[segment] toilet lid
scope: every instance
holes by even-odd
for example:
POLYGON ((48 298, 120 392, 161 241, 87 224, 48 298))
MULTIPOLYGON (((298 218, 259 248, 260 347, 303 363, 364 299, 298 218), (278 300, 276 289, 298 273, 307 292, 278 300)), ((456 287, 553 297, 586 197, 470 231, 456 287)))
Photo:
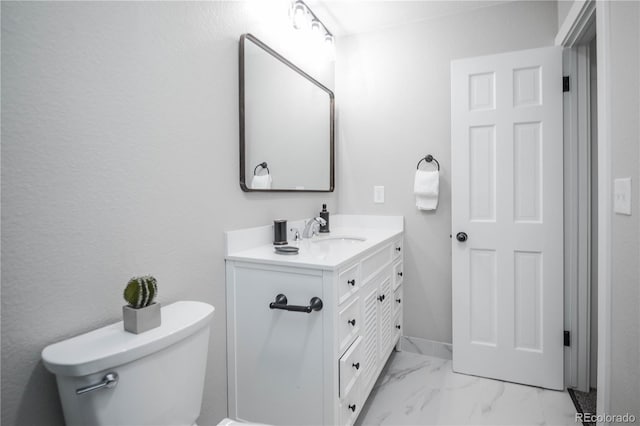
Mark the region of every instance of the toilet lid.
POLYGON ((55 374, 67 376, 84 376, 133 361, 160 350, 173 344, 193 334, 209 324, 214 311, 214 307, 206 303, 194 301, 180 301, 161 308, 161 326, 140 334, 133 334, 125 331, 122 321, 58 343, 47 346, 42 353, 43 363, 48 370, 55 374))

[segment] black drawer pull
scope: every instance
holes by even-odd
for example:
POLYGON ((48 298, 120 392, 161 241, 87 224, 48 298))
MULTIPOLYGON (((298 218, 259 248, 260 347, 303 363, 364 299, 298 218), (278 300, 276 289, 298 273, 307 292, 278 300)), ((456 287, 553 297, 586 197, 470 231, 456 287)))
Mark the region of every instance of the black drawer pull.
POLYGON ((360 364, 358 361, 357 363, 353 363, 352 366, 353 367, 357 370, 359 370, 360 366, 360 364))
POLYGON ((401 303, 401 299, 399 298, 397 299, 396 300, 397 303, 401 303))
POLYGON ((350 319, 352 320, 348 320, 348 323, 355 327, 356 321, 355 319, 350 319))
POLYGON ((401 247, 397 247, 394 249, 398 252, 402 251, 401 250, 401 247))
POLYGON ((384 301, 385 297, 384 293, 382 296, 381 294, 378 298, 378 299, 380 302, 384 301))
POLYGON ((356 405, 354 404, 350 405, 348 405, 348 408, 353 412, 355 412, 356 408, 356 405))
POLYGON ((404 276, 403 275, 403 272, 399 272, 396 274, 400 277, 404 276))
POLYGON ((400 325, 396 325, 396 326, 397 329, 401 329, 401 326, 400 325))
POLYGON ((310 313, 313 311, 320 311, 323 307, 323 303, 321 299, 317 297, 313 297, 311 298, 308 306, 292 305, 288 305, 287 297, 283 294, 278 294, 276 297, 275 302, 271 302, 269 305, 269 309, 277 309, 297 312, 301 312, 310 313))
POLYGON ((352 286, 355 286, 355 279, 350 279, 352 280, 348 280, 347 283, 352 286))

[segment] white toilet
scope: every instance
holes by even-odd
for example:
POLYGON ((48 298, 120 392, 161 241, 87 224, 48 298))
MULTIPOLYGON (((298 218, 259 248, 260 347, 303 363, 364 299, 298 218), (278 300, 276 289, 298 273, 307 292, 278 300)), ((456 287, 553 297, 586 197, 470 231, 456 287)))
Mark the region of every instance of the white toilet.
POLYGON ((193 425, 200 414, 207 358, 210 324, 214 309, 211 305, 202 302, 180 301, 162 308, 162 326, 137 335, 125 332, 121 322, 48 346, 42 351, 42 358, 47 369, 56 375, 58 388, 67 425, 155 425, 193 425))

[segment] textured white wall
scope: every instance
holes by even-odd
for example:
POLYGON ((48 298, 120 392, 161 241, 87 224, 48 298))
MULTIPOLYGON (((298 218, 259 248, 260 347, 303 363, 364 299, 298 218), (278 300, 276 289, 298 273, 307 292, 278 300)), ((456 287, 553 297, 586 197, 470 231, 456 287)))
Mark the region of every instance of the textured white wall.
POLYGON ((640 421, 640 328, 638 322, 640 299, 640 208, 638 187, 640 183, 640 94, 640 2, 610 2, 611 65, 611 110, 612 178, 632 177, 632 216, 614 214, 612 218, 612 239, 611 253, 612 257, 611 304, 611 414, 631 413, 640 421))
POLYGON ((574 0, 557 0, 557 24, 559 29, 561 27, 568 14, 570 9, 574 2, 574 0))
POLYGON ((553 45, 557 23, 555 2, 511 2, 459 15, 414 24, 399 28, 339 39, 336 64, 336 84, 338 96, 339 149, 338 158, 340 173, 338 181, 340 210, 345 213, 396 214, 405 215, 405 330, 407 335, 451 343, 451 271, 450 126, 450 60, 455 59, 553 45), (430 153, 439 160, 441 167, 440 201, 437 212, 416 211, 412 190, 415 167, 419 159, 430 153), (386 204, 373 204, 373 185, 385 185, 386 204))
MULTIPOLYGON (((276 16, 274 3, 202 2, 69 2, 2 2, 2 423, 6 425, 51 425, 63 423, 54 378, 40 363, 40 352, 46 345, 121 319, 122 289, 132 275, 151 273, 159 279, 161 303, 190 299, 206 301, 216 306, 200 425, 214 424, 226 414, 226 366, 223 231, 266 224, 274 218, 305 218, 317 213, 324 201, 336 212, 336 194, 260 194, 240 192, 238 177, 238 37, 247 30, 286 54, 296 55, 301 46, 291 46, 286 11, 276 16)), ((332 68, 320 63, 317 74, 309 60, 309 70, 326 85, 333 87, 332 68)))

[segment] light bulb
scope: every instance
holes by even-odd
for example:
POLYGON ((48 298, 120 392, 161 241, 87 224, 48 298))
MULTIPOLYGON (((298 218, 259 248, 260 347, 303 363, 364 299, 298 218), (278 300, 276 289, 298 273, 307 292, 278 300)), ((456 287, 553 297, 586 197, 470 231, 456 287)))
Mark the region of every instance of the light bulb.
POLYGON ((324 51, 327 58, 328 59, 332 61, 335 60, 334 38, 331 34, 327 32, 324 37, 323 49, 322 50, 324 51))
POLYGON ((312 33, 319 36, 321 33, 322 25, 319 20, 315 19, 313 19, 311 23, 311 27, 312 33))
POLYGON ((325 44, 332 47, 334 39, 332 35, 328 33, 326 34, 325 35, 325 44))
POLYGON ((293 24, 294 28, 299 30, 305 28, 307 25, 307 12, 305 6, 299 2, 295 2, 293 10, 293 24))

